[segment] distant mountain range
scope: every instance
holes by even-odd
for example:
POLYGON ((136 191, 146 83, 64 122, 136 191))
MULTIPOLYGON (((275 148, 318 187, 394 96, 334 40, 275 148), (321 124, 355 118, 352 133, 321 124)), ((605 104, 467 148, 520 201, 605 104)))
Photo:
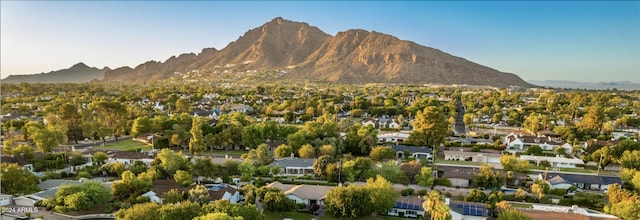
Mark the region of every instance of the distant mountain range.
POLYGON ((198 54, 191 53, 169 58, 164 62, 150 61, 134 67, 122 67, 106 71, 104 81, 153 81, 174 78, 186 73, 195 73, 184 77, 224 78, 242 79, 266 72, 276 72, 275 77, 262 80, 303 80, 348 83, 414 83, 483 85, 501 87, 517 86, 526 88, 533 86, 514 74, 501 72, 443 52, 433 48, 427 47, 389 35, 357 29, 340 32, 335 36, 329 35, 317 28, 306 23, 289 21, 278 17, 257 28, 250 30, 234 42, 232 42, 223 49, 207 48, 198 54))
POLYGON ((77 83, 88 82, 94 80, 102 80, 104 76, 105 72, 111 70, 107 67, 100 69, 94 67, 90 67, 83 63, 78 63, 67 69, 58 70, 45 73, 36 74, 30 75, 11 75, 6 78, 1 80, 2 83, 20 83, 24 82, 31 83, 77 83))
POLYGON ((587 89, 604 90, 608 89, 629 90, 640 90, 640 83, 632 82, 628 81, 606 82, 600 82, 596 83, 588 82, 581 82, 565 80, 529 80, 528 82, 532 84, 544 87, 560 88, 575 89, 587 89))

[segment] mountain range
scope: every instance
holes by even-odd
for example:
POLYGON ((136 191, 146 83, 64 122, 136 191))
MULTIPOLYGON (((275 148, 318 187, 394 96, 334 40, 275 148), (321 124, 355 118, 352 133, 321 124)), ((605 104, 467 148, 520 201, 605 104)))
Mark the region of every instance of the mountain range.
POLYGON ((71 82, 85 82, 93 80, 140 82, 147 82, 161 80, 209 80, 221 82, 264 81, 296 81, 307 80, 312 81, 361 84, 370 83, 389 83, 459 85, 476 85, 502 87, 518 86, 526 88, 535 87, 514 74, 506 73, 448 54, 437 49, 424 46, 386 34, 358 29, 344 31, 332 36, 315 27, 303 22, 295 22, 278 17, 258 27, 250 30, 223 49, 205 48, 199 54, 189 53, 171 57, 163 62, 151 61, 140 64, 133 68, 126 66, 114 69, 89 67, 83 63, 79 63, 67 69, 32 75, 12 75, 1 81, 9 83, 30 82, 52 83, 71 82))
POLYGON ((484 85, 502 87, 516 86, 533 87, 515 74, 501 72, 443 52, 433 48, 427 47, 386 34, 358 29, 347 30, 332 36, 307 23, 290 21, 279 17, 249 31, 242 36, 222 49, 208 48, 204 49, 198 54, 190 53, 172 57, 163 62, 151 61, 133 67, 122 67, 107 71, 104 77, 104 81, 134 81, 138 82, 168 79, 189 73, 195 73, 199 77, 217 78, 232 77, 239 79, 266 72, 276 72, 275 77, 268 80, 303 80, 348 83, 415 83, 484 85))
POLYGON ((608 89, 629 90, 640 90, 640 83, 632 82, 628 81, 606 82, 581 82, 566 80, 529 80, 528 82, 535 85, 546 87, 558 88, 575 89, 587 89, 604 90, 608 89))
POLYGON ((110 70, 107 66, 102 69, 99 69, 95 67, 90 67, 85 64, 81 62, 70 67, 70 68, 53 71, 46 73, 35 74, 29 75, 11 75, 4 79, 2 79, 2 83, 20 83, 24 82, 31 83, 77 83, 88 82, 94 80, 102 80, 106 72, 110 70))

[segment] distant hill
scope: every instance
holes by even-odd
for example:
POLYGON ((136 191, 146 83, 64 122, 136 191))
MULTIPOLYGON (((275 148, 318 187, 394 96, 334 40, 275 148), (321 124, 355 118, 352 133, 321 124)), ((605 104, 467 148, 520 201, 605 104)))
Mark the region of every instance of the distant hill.
POLYGON ((4 79, 2 79, 2 83, 20 83, 24 82, 31 83, 75 83, 88 82, 94 80, 102 80, 106 71, 111 70, 107 67, 100 69, 94 67, 90 67, 81 62, 81 63, 76 64, 69 68, 50 72, 46 73, 35 74, 29 75, 11 75, 4 79))
POLYGON ((263 72, 278 72, 277 77, 272 80, 308 80, 347 83, 415 83, 484 85, 502 87, 516 86, 523 87, 534 87, 514 74, 501 72, 443 52, 433 48, 427 47, 386 34, 358 29, 340 32, 335 36, 328 35, 319 29, 306 23, 289 21, 278 17, 257 28, 250 30, 220 51, 210 47, 197 54, 183 54, 177 57, 172 57, 164 62, 150 61, 134 67, 122 67, 106 72, 104 81, 134 81, 141 82, 168 79, 184 73, 195 73, 195 77, 208 78, 219 78, 232 77, 239 80, 263 72))
POLYGON ((640 90, 640 83, 631 82, 629 81, 607 82, 600 82, 596 83, 586 82, 581 82, 565 80, 529 80, 528 82, 535 85, 546 87, 558 88, 579 89, 584 89, 605 90, 609 89, 628 90, 640 90))

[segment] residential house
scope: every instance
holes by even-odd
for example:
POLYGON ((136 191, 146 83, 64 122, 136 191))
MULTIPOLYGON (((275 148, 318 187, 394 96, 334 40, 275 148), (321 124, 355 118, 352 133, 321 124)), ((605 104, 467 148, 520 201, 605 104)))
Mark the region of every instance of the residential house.
POLYGON ((180 192, 184 193, 189 191, 190 189, 194 188, 193 186, 185 187, 180 185, 176 183, 174 179, 159 179, 153 181, 151 190, 141 195, 149 198, 151 202, 155 202, 161 204, 163 203, 162 198, 163 195, 167 192, 173 189, 175 189, 180 192))
POLYGON ((452 201, 448 198, 445 198, 445 202, 450 208, 450 213, 452 217, 451 220, 484 220, 492 218, 493 214, 487 207, 487 203, 460 202, 462 201, 452 201))
POLYGON ((493 141, 489 139, 479 138, 467 138, 453 137, 449 139, 449 142, 462 144, 463 145, 489 145, 493 144, 493 141))
POLYGON ((479 171, 474 168, 464 167, 442 166, 438 166, 437 178, 445 178, 449 179, 453 187, 457 187, 468 188, 471 184, 472 179, 477 173, 479 171))
POLYGON ((294 175, 296 176, 309 175, 313 174, 313 164, 315 161, 315 159, 306 159, 302 158, 288 157, 289 158, 284 158, 276 160, 269 165, 270 169, 277 166, 280 167, 280 175, 294 175))
POLYGON ((584 161, 580 159, 574 158, 566 158, 562 156, 558 155, 555 157, 538 156, 528 155, 520 155, 520 160, 522 160, 533 161, 536 165, 540 165, 541 160, 542 161, 546 161, 550 162, 552 167, 555 168, 574 168, 579 164, 584 164, 584 161))
POLYGON ((417 197, 401 197, 396 200, 393 209, 388 210, 387 215, 392 216, 408 217, 417 218, 422 218, 425 214, 425 210, 423 206, 424 199, 417 197))
POLYGON ((316 204, 320 206, 324 206, 325 197, 328 191, 333 188, 332 186, 314 185, 301 185, 283 184, 277 181, 266 185, 269 187, 274 187, 282 190, 287 197, 292 200, 299 204, 305 204, 306 207, 316 204))
POLYGON ((500 164, 500 157, 503 155, 498 153, 479 152, 475 152, 463 151, 462 147, 459 151, 449 150, 444 150, 445 160, 465 161, 469 161, 483 163, 489 163, 500 164))
POLYGON ((228 200, 233 204, 237 203, 242 199, 238 190, 226 184, 208 184, 206 185, 209 189, 209 194, 212 200, 212 201, 219 200, 228 200))
POLYGON ((364 126, 371 126, 375 128, 377 127, 377 121, 373 119, 368 119, 363 121, 360 123, 364 126))
POLYGON ((570 143, 553 138, 549 136, 545 137, 527 136, 519 135, 512 133, 505 137, 504 142, 507 148, 507 151, 514 153, 518 151, 523 151, 530 146, 540 146, 544 150, 554 150, 557 148, 561 147, 565 148, 565 152, 571 153, 572 147, 570 143))
MULTIPOLYGON (((55 197, 56 193, 60 186, 67 185, 74 185, 81 184, 85 179, 77 180, 68 180, 54 179, 50 179, 38 184, 37 186, 41 191, 32 194, 20 196, 14 199, 15 204, 19 206, 24 206, 31 207, 35 206, 35 203, 39 201, 46 200, 44 199, 55 197)), ((111 183, 107 182, 103 182, 105 188, 111 190, 111 183)))
POLYGON ((433 161, 433 150, 431 147, 421 146, 416 146, 396 145, 391 145, 391 146, 396 153, 396 158, 411 157, 411 158, 420 159, 425 159, 429 161, 433 161), (404 156, 405 152, 409 152, 410 155, 405 155, 404 156))
POLYGON ((12 195, 4 194, 0 194, 0 206, 6 206, 11 204, 13 197, 12 195))
POLYGON ((379 133, 377 136, 379 144, 380 143, 395 143, 397 144, 402 143, 406 140, 408 139, 410 134, 407 132, 395 132, 391 133, 379 133))
POLYGON ((389 121, 388 128, 393 129, 399 129, 401 128, 401 124, 396 120, 392 120, 390 123, 389 121))
POLYGON ((151 150, 146 152, 137 152, 117 151, 107 152, 108 159, 105 163, 111 163, 120 162, 126 166, 133 165, 135 161, 143 161, 149 168, 154 159, 156 150, 155 151, 151 150))
MULTIPOLYGON (((556 173, 551 174, 547 174, 547 182, 550 184, 551 188, 563 188, 563 189, 571 187, 571 185, 575 185, 577 188, 582 189, 595 190, 606 191, 610 185, 615 184, 622 185, 622 181, 619 177, 611 176, 606 176, 582 174, 556 173)), ((544 179, 543 173, 539 173, 536 178, 539 179, 544 179)))
MULTIPOLYGON (((9 155, 2 155, 0 160, 4 163, 15 163, 27 170, 34 172, 34 165, 30 162, 28 161, 24 158, 11 156, 9 155)), ((36 159, 37 158, 43 158, 44 156, 43 154, 39 152, 35 152, 36 159)))

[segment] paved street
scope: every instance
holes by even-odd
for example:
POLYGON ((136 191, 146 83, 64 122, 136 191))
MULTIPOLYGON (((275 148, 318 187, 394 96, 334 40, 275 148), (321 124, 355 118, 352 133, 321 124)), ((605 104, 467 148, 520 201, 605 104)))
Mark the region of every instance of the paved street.
POLYGON ((465 125, 463 120, 465 112, 465 108, 462 103, 460 98, 456 102, 457 107, 458 105, 458 113, 455 119, 454 130, 454 134, 458 136, 464 134, 466 134, 466 125, 465 125))

